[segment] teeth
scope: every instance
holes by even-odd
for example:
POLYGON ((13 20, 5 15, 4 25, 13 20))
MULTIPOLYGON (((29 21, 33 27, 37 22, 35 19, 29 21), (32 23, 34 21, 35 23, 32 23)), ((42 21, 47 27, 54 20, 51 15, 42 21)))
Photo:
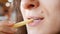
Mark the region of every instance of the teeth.
POLYGON ((40 19, 34 18, 34 20, 38 20, 40 19))
POLYGON ((35 20, 43 20, 45 18, 32 18, 35 20))
POLYGON ((43 20, 45 18, 39 18, 35 17, 33 18, 27 18, 30 19, 39 20, 43 20))

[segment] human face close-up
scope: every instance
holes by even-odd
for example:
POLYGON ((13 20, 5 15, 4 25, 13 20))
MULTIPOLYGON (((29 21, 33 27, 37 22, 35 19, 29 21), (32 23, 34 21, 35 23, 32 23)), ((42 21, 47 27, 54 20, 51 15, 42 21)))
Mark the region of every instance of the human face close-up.
POLYGON ((60 0, 21 0, 21 7, 20 5, 21 9, 21 10, 23 17, 24 20, 33 19, 35 20, 31 23, 27 24, 26 23, 28 34, 55 34, 60 31, 60 0))

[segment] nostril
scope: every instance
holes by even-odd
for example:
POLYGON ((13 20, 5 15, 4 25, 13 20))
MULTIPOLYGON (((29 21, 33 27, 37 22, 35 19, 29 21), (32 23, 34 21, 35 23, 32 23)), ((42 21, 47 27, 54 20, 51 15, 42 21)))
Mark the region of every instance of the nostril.
POLYGON ((31 4, 27 7, 30 8, 34 8, 36 6, 33 4, 31 4))
POLYGON ((24 8, 26 9, 30 9, 35 7, 35 5, 33 4, 28 4, 27 6, 26 4, 24 8))
POLYGON ((27 2, 24 7, 26 9, 33 9, 39 7, 40 3, 39 5, 39 2, 36 2, 32 3, 28 4, 30 3, 27 4, 27 2))

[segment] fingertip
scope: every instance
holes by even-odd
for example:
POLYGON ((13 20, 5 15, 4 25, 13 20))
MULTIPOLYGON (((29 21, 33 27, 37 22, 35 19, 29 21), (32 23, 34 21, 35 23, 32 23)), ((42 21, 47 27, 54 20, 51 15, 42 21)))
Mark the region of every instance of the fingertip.
POLYGON ((14 25, 14 23, 12 22, 8 23, 3 24, 6 26, 10 26, 10 27, 14 25))
POLYGON ((15 29, 14 32, 17 32, 18 29, 15 29))
POLYGON ((11 27, 15 24, 12 23, 7 24, 7 25, 11 27))

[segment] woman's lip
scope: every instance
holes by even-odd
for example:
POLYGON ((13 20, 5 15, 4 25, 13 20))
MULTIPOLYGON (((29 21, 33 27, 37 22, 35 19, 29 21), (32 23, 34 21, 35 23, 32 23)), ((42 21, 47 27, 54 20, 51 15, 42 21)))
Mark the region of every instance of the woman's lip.
POLYGON ((35 26, 42 22, 44 20, 42 19, 33 19, 35 20, 27 25, 31 26, 35 26))

